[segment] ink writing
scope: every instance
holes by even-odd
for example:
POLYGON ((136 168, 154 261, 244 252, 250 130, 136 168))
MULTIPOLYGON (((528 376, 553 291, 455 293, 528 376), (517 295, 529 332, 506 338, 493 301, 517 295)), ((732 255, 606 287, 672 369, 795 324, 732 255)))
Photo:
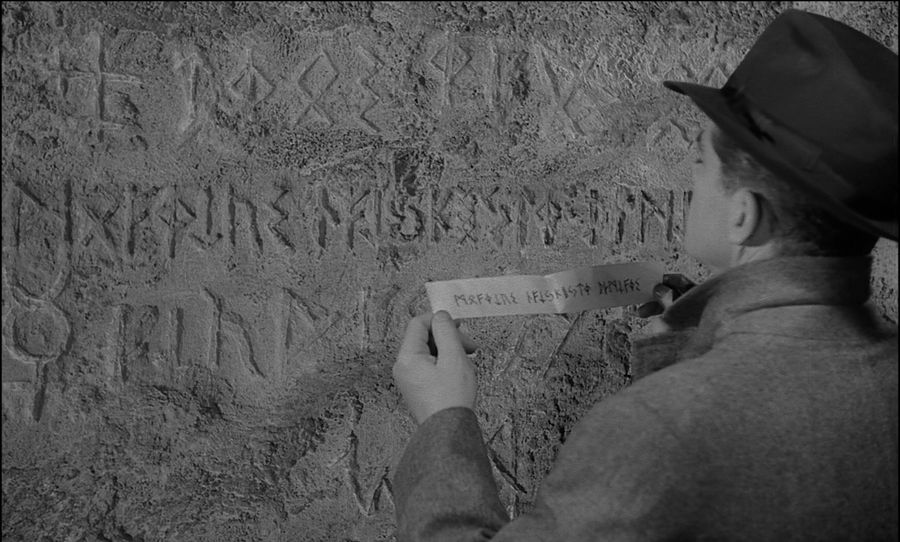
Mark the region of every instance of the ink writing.
POLYGON ((509 275, 445 281, 427 282, 426 287, 432 311, 446 310, 455 318, 530 314, 567 313, 644 303, 651 299, 650 291, 653 285, 660 281, 664 271, 661 265, 650 262, 635 262, 577 268, 544 276, 530 275, 509 275))
POLYGON ((480 293, 476 294, 460 294, 454 295, 454 301, 457 307, 464 306, 479 306, 485 304, 491 304, 501 306, 518 304, 515 294, 511 293, 487 294, 480 293))
POLYGON ((639 282, 629 278, 622 280, 613 280, 602 282, 598 282, 599 292, 604 295, 609 294, 620 294, 641 291, 639 282))
POLYGON ((558 288, 543 290, 533 290, 528 292, 526 298, 528 303, 545 303, 560 299, 566 299, 586 296, 590 294, 592 287, 586 284, 580 283, 572 286, 565 286, 558 288))

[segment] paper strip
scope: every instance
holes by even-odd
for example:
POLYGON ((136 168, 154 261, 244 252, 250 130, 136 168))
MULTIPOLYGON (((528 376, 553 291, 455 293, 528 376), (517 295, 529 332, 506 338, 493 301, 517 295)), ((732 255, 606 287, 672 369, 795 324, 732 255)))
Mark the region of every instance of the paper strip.
POLYGON ((444 309, 454 318, 468 318, 528 314, 567 313, 650 302, 654 286, 662 281, 664 270, 660 264, 644 262, 577 268, 544 276, 530 275, 516 275, 430 282, 425 285, 433 313, 444 309))

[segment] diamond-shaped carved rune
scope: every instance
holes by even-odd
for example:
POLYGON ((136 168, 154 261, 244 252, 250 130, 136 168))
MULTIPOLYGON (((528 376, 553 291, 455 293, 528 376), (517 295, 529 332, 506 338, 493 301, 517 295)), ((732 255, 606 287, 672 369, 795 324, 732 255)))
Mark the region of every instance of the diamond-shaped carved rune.
POLYGON ((432 67, 447 78, 448 82, 453 83, 456 78, 465 68, 469 67, 473 57, 469 50, 458 43, 449 41, 437 49, 428 61, 432 67))
POLYGON ((329 58, 328 55, 323 52, 307 67, 298 79, 298 83, 300 87, 308 96, 314 102, 319 100, 331 87, 337 78, 337 71, 333 63, 329 58))
POLYGON ((257 68, 253 65, 250 52, 246 53, 247 59, 243 68, 229 84, 229 89, 234 96, 247 102, 253 106, 265 99, 274 89, 273 85, 261 74, 257 68))
POLYGON ((337 79, 339 72, 327 53, 324 49, 304 70, 297 79, 297 85, 307 101, 298 121, 299 122, 309 118, 316 117, 318 121, 323 122, 328 125, 334 124, 332 117, 324 110, 319 102, 325 96, 337 79))

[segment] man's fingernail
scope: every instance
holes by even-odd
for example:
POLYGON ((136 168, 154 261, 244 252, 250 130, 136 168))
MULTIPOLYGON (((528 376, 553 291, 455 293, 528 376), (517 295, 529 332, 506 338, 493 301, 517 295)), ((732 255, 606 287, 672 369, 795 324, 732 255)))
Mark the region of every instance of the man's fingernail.
POLYGON ((435 313, 434 317, 435 319, 439 319, 443 321, 449 321, 451 318, 450 314, 446 311, 442 310, 435 313))
POLYGON ((653 294, 658 297, 666 296, 671 290, 668 286, 662 285, 658 285, 654 287, 653 294))

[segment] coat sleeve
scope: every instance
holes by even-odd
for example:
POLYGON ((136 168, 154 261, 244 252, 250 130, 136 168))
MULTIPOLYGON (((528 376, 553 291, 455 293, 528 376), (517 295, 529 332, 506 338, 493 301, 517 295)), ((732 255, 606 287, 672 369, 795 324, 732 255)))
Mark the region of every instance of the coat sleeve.
POLYGON ((470 409, 449 409, 435 414, 422 425, 412 439, 398 467, 395 483, 399 541, 469 541, 520 542, 665 540, 690 535, 689 527, 701 509, 702 498, 694 472, 703 459, 694 446, 687 446, 672 427, 637 395, 625 390, 595 406, 575 428, 560 452, 553 468, 545 479, 531 511, 509 522, 499 498, 475 415, 470 409))
POLYGON ((427 418, 415 432, 403 455, 394 478, 395 503, 398 523, 398 542, 464 540, 479 541, 491 539, 502 526, 509 521, 500 500, 475 413, 470 408, 456 407, 439 411, 427 418))

